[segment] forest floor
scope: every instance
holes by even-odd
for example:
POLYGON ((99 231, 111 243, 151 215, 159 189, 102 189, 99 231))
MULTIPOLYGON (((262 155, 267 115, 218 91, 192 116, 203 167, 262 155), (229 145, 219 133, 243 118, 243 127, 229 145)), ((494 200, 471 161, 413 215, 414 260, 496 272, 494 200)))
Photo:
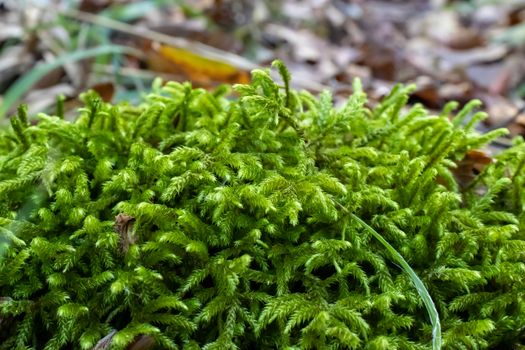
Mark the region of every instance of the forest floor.
POLYGON ((73 110, 78 104, 77 95, 87 89, 94 89, 107 100, 139 100, 156 76, 169 80, 192 81, 194 85, 209 88, 221 83, 240 83, 248 81, 250 68, 266 67, 276 58, 282 59, 291 71, 296 87, 316 92, 327 88, 333 92, 336 103, 343 101, 351 92, 351 82, 356 76, 361 79, 372 103, 384 96, 395 83, 415 83, 417 87, 411 102, 419 102, 432 110, 439 110, 447 101, 454 100, 464 103, 475 98, 482 100, 490 116, 484 125, 488 128, 507 126, 513 135, 525 134, 525 58, 525 0, 477 0, 465 1, 413 0, 409 1, 375 0, 270 0, 258 1, 242 0, 152 1, 104 0, 60 1, 45 0, 20 2, 0 0, 0 117, 11 114, 18 103, 27 101, 31 112, 49 111, 59 93, 65 96, 68 109, 73 110))

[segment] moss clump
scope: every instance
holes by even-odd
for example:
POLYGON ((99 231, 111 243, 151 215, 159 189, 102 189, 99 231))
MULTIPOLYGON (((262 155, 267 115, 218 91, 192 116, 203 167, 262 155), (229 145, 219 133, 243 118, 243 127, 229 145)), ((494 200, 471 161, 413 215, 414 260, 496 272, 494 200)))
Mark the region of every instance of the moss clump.
POLYGON ((287 69, 277 63, 285 84, 279 86, 266 71, 254 70, 252 84, 235 86, 240 98, 226 99, 228 88, 209 92, 179 83, 158 84, 139 106, 105 104, 93 93, 83 94, 85 105, 74 122, 40 114, 37 125, 29 125, 22 108, 11 129, 0 136, 0 244, 4 249, 0 264, 0 349, 124 349, 135 341, 160 349, 429 349, 433 333, 424 304, 408 275, 401 270, 391 254, 371 232, 376 232, 404 257, 426 286, 440 315, 444 349, 510 348, 522 342, 525 319, 524 179, 525 145, 520 139, 478 174, 458 183, 453 171, 470 153, 506 131, 499 130, 482 135, 474 131, 474 124, 484 117, 480 112, 464 123, 476 103, 469 104, 450 121, 453 103, 440 115, 432 116, 420 106, 404 109, 411 88, 398 86, 377 106, 370 109, 358 82, 347 104, 335 110, 328 91, 315 98, 307 93, 290 90, 287 69))

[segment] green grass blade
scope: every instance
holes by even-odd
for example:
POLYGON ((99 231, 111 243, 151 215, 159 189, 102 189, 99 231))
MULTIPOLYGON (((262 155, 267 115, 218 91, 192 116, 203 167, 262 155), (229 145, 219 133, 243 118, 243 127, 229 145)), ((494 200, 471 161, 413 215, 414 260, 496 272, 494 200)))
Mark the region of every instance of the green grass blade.
POLYGON ((37 82, 49 72, 67 63, 107 54, 122 54, 124 53, 137 55, 137 50, 128 47, 115 45, 104 45, 70 53, 61 56, 49 63, 41 63, 37 65, 26 74, 20 77, 6 92, 0 105, 0 120, 4 118, 6 114, 17 101, 37 82))
POLYGON ((409 276, 423 301, 429 315, 432 326, 432 336, 433 334, 432 345, 433 349, 437 350, 441 349, 442 339, 440 322, 438 313, 434 303, 428 291, 421 280, 400 253, 385 240, 381 235, 365 222, 354 214, 349 214, 377 239, 392 255, 394 259, 409 276))

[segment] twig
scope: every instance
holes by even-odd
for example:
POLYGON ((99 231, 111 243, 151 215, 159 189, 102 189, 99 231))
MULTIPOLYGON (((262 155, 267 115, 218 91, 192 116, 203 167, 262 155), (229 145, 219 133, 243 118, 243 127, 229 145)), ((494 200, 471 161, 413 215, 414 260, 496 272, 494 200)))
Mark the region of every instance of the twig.
POLYGON ((178 81, 184 78, 182 75, 153 71, 145 69, 141 69, 132 67, 120 67, 115 73, 115 68, 113 65, 99 64, 93 64, 93 71, 97 73, 116 74, 117 76, 130 77, 137 78, 145 80, 152 80, 157 77, 161 77, 164 81, 178 81))
POLYGON ((207 58, 230 64, 241 69, 250 70, 259 67, 252 62, 242 57, 226 51, 221 50, 211 46, 179 37, 174 37, 142 27, 138 27, 106 17, 94 15, 89 13, 72 9, 56 9, 61 15, 112 29, 118 31, 176 47, 186 49, 207 58))
MULTIPOLYGON (((189 40, 185 38, 175 37, 146 28, 142 27, 137 27, 106 17, 94 15, 89 13, 71 9, 56 9, 61 15, 108 28, 121 32, 169 45, 188 50, 204 57, 226 63, 243 70, 250 70, 262 67, 257 64, 250 61, 243 57, 199 42, 189 40)), ((296 87, 305 89, 316 92, 319 92, 329 88, 327 86, 309 79, 305 79, 299 76, 295 76, 291 84, 296 87)))

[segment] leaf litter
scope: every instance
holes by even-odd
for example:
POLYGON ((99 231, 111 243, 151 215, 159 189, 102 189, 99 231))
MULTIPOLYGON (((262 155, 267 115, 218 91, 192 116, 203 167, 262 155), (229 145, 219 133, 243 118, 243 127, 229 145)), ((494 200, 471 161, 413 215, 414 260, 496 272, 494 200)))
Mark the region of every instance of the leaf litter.
POLYGON ((332 89, 335 103, 341 103, 351 91, 351 80, 360 77, 373 105, 396 83, 416 83, 418 87, 412 99, 437 112, 448 101, 457 100, 461 105, 474 98, 480 99, 490 116, 484 124, 487 129, 503 126, 509 127, 512 135, 525 134, 524 98, 525 94, 525 0, 470 1, 421 0, 399 1, 375 0, 267 0, 254 2, 246 0, 146 1, 81 0, 79 4, 63 1, 40 0, 24 2, 2 1, 0 8, 0 99, 3 112, 13 113, 17 103, 30 101, 33 111, 50 109, 57 93, 66 95, 66 107, 75 108, 77 94, 87 89, 105 87, 105 95, 114 101, 138 98, 147 91, 155 76, 182 81, 191 80, 195 86, 211 88, 223 83, 242 83, 248 81, 251 68, 265 67, 276 58, 284 60, 294 77, 294 86, 316 93, 324 89, 332 89), (59 59, 72 53, 109 44, 124 46, 142 52, 139 56, 122 53, 108 53, 75 61, 64 60, 63 64, 48 71, 35 83, 16 93, 17 101, 5 101, 17 84, 32 67, 59 59))

